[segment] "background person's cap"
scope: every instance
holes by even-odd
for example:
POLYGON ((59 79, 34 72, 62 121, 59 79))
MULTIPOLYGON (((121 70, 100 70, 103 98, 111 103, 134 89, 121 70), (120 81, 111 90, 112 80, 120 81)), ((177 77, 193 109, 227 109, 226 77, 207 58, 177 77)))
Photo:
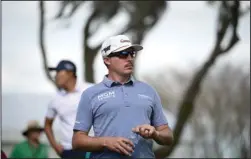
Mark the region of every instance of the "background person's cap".
POLYGON ((59 62, 57 66, 58 67, 50 67, 48 68, 50 72, 51 71, 57 71, 57 72, 62 70, 71 71, 75 73, 76 73, 76 67, 74 63, 68 60, 63 60, 59 62))
POLYGON ((130 40, 127 36, 123 35, 118 35, 109 38, 103 42, 101 49, 101 53, 103 57, 107 57, 108 55, 112 53, 117 52, 124 50, 128 48, 132 48, 136 51, 139 51, 143 49, 144 48, 140 45, 136 44, 132 44, 130 40))

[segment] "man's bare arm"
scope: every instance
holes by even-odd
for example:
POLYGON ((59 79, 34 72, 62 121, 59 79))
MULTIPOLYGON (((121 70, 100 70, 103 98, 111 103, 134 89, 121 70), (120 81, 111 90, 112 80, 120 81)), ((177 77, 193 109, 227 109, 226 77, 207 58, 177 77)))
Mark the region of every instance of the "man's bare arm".
POLYGON ((52 128, 52 126, 54 119, 45 118, 45 132, 48 139, 52 147, 55 147, 57 145, 54 135, 52 128))
POLYGON ((105 147, 106 148, 112 151, 120 153, 120 154, 129 155, 133 152, 133 148, 134 146, 132 142, 128 139, 121 137, 92 137, 88 136, 88 132, 78 131, 74 131, 72 142, 73 149, 80 150, 89 151, 93 152, 94 151, 103 151, 105 147))
POLYGON ((102 151, 104 149, 105 139, 104 137, 94 137, 88 136, 88 132, 86 132, 74 130, 74 132, 72 142, 73 149, 78 149, 88 151, 102 151))
POLYGON ((52 128, 52 127, 54 120, 55 119, 51 119, 46 117, 45 120, 45 132, 48 139, 51 145, 57 153, 59 155, 62 153, 63 149, 63 147, 56 142, 52 128))
POLYGON ((174 139, 172 130, 170 129, 168 125, 162 125, 160 126, 159 126, 155 128, 157 132, 155 136, 153 138, 158 144, 163 145, 171 145, 174 139))

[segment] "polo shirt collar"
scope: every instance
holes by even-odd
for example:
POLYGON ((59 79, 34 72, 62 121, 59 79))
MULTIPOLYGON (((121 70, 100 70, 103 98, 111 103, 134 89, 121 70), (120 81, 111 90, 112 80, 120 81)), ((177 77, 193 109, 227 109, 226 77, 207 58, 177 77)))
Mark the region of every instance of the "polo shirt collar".
MULTIPOLYGON (((112 87, 118 85, 122 85, 120 83, 112 80, 108 78, 108 75, 105 75, 102 82, 108 87, 112 87)), ((131 78, 125 83, 125 85, 129 84, 127 85, 131 85, 136 82, 135 81, 135 80, 133 76, 129 77, 131 78)))

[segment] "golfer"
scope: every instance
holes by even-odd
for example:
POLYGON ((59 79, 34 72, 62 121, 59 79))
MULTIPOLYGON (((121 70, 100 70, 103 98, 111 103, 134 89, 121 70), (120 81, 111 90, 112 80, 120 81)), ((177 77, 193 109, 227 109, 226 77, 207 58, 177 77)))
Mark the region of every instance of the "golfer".
POLYGON ((134 158, 155 158, 152 148, 153 140, 162 145, 168 145, 172 144, 173 138, 172 132, 164 115, 159 95, 152 87, 145 83, 134 79, 132 75, 134 67, 134 60, 138 52, 144 48, 139 45, 133 45, 128 37, 123 34, 108 38, 102 45, 101 52, 104 63, 108 70, 108 74, 104 76, 103 81, 84 91, 79 102, 77 114, 74 128, 73 143, 73 149, 91 151, 91 158, 120 158, 130 156, 134 158), (93 126, 95 137, 87 136, 91 126, 93 126))
POLYGON ((45 119, 45 132, 48 139, 51 145, 58 155, 63 158, 86 158, 86 151, 82 150, 80 151, 76 150, 72 150, 72 144, 73 128, 76 116, 78 103, 80 99, 82 92, 89 87, 93 85, 89 83, 80 82, 82 81, 77 80, 77 74, 76 76, 77 69, 74 63, 68 60, 61 60, 55 68, 51 67, 48 69, 51 71, 56 71, 56 85, 60 90, 56 95, 51 101, 48 107, 47 113, 45 119), (54 135, 53 128, 53 123, 56 117, 58 117, 60 126, 60 132, 61 134, 60 143, 57 143, 54 135))

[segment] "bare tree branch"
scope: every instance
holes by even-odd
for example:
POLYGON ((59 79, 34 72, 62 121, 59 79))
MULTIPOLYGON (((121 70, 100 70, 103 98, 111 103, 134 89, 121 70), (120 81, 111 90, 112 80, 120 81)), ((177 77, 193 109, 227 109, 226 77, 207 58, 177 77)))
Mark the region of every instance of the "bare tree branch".
MULTIPOLYGON (((240 152, 239 147, 244 146, 243 156, 251 152, 244 152, 249 146, 239 142, 243 137, 244 131, 249 130, 250 108, 250 73, 245 71, 240 67, 228 64, 221 67, 217 67, 212 70, 202 84, 201 91, 196 100, 193 114, 188 122, 188 127, 192 126, 193 134, 191 141, 194 146, 194 157, 216 157, 220 158, 224 157, 226 148, 236 151, 237 158, 240 152)), ((176 70, 166 71, 162 72, 159 72, 157 76, 151 74, 146 81, 152 84, 157 90, 160 95, 161 99, 167 99, 169 103, 163 102, 162 102, 165 108, 169 107, 169 110, 179 109, 176 106, 181 95, 182 89, 186 87, 185 83, 191 79, 193 73, 189 72, 189 77, 185 71, 180 73, 176 70), (181 90, 177 92, 173 92, 172 90, 181 90), (157 82, 159 78, 163 82, 157 82), (171 77, 173 78, 166 78, 171 77)), ((184 134, 177 150, 174 155, 176 156, 180 147, 184 150, 183 142, 186 138, 187 134, 184 134)), ((187 147, 185 151, 193 147, 187 147)), ((245 138, 246 143, 249 142, 245 138)), ((183 155, 187 157, 188 154, 183 155)))
POLYGON ((192 80, 191 83, 185 92, 183 98, 180 103, 180 109, 177 118, 179 119, 178 120, 174 129, 174 140, 173 144, 169 147, 165 147, 156 151, 155 154, 157 158, 163 158, 170 155, 173 151, 179 142, 183 129, 187 121, 192 113, 194 109, 194 102, 195 102, 200 91, 201 84, 206 75, 209 70, 214 64, 219 55, 220 55, 231 49, 238 40, 236 31, 239 17, 239 3, 238 1, 234 1, 234 5, 230 6, 231 5, 223 1, 221 7, 221 11, 219 15, 219 21, 217 37, 215 46, 209 58, 199 70, 197 71, 192 80), (222 42, 226 33, 227 29, 229 26, 230 23, 233 27, 232 32, 232 36, 230 42, 225 49, 221 45, 222 42))
POLYGON ((60 8, 57 14, 55 15, 54 19, 58 19, 62 17, 63 17, 64 11, 66 7, 67 7, 70 2, 68 1, 63 1, 59 2, 60 4, 60 8))
POLYGON ((44 39, 46 38, 44 38, 45 28, 44 30, 45 24, 45 12, 44 1, 40 1, 39 2, 38 1, 40 10, 39 15, 39 20, 40 24, 39 31, 39 43, 41 51, 43 63, 43 67, 47 78, 52 82, 54 86, 56 86, 54 81, 52 77, 49 72, 48 68, 48 64, 46 52, 44 39))

